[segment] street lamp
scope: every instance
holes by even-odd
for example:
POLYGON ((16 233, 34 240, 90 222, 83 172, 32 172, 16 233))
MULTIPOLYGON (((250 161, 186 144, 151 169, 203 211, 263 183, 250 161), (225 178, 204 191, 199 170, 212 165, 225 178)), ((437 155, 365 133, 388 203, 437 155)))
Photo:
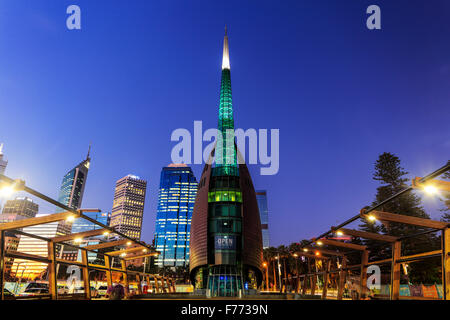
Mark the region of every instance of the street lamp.
POLYGON ((269 291, 269 283, 268 268, 268 264, 265 262, 263 262, 263 266, 266 270, 266 290, 269 291))
POLYGON ((6 198, 10 197, 13 193, 24 189, 25 184, 25 180, 16 179, 11 181, 13 182, 8 182, 0 179, 0 197, 6 198))
POLYGON ((438 189, 432 185, 426 185, 425 187, 424 185, 424 190, 427 194, 432 195, 436 194, 438 193, 438 189))

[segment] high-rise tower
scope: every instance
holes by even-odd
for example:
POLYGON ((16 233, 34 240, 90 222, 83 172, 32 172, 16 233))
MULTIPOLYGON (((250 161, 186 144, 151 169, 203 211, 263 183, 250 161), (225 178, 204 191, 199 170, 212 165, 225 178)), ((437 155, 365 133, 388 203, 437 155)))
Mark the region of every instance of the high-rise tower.
POLYGON ((241 292, 246 293, 252 289, 256 290, 261 282, 262 278, 262 244, 261 225, 254 187, 246 165, 237 163, 238 151, 235 144, 234 129, 228 36, 225 28, 222 67, 222 76, 221 80, 217 145, 210 155, 214 160, 214 165, 206 164, 200 180, 191 225, 190 254, 190 278, 196 289, 206 289, 211 296, 237 296, 241 292))
MULTIPOLYGON (((90 146, 86 158, 67 173, 63 178, 59 194, 58 201, 74 209, 79 209, 81 205, 91 158, 90 157, 90 146)), ((72 223, 67 221, 60 221, 27 227, 23 229, 24 232, 47 238, 53 238, 57 236, 71 234, 72 223)), ((47 256, 48 252, 47 243, 37 239, 25 236, 21 236, 17 251, 42 256, 47 256)), ((42 275, 48 264, 34 261, 26 261, 19 259, 15 259, 12 271, 16 270, 19 274, 24 271, 21 269, 26 269, 29 277, 33 279, 42 275)), ((58 246, 56 249, 57 256, 61 258, 64 251, 67 256, 71 252, 76 252, 69 248, 60 249, 64 246, 58 246)), ((56 212, 60 212, 65 211, 57 207, 56 212)), ((36 216, 44 216, 49 214, 39 214, 36 216)))
MULTIPOLYGON (((0 143, 0 174, 4 174, 8 163, 4 158, 3 149, 3 143, 0 143)), ((0 211, 2 207, 2 199, 0 196, 0 211)))
POLYGON ((267 200, 267 194, 266 190, 256 190, 256 197, 257 199, 260 216, 262 232, 263 242, 263 249, 268 248, 269 246, 269 214, 267 200))
POLYGON ((114 228, 118 231, 132 238, 139 240, 141 235, 145 200, 147 182, 139 177, 134 175, 127 175, 117 181, 115 191, 111 219, 110 226, 114 228))
MULTIPOLYGON (((90 156, 90 152, 91 146, 89 146, 88 152, 85 160, 81 162, 67 173, 63 178, 58 198, 58 201, 63 204, 76 210, 80 208, 82 201, 91 159, 90 156)), ((58 233, 65 234, 69 234, 71 231, 71 223, 63 221, 58 224, 58 233)), ((65 210, 57 207, 56 212, 61 212, 65 210)))
POLYGON ((8 163, 4 158, 3 149, 3 143, 1 143, 0 146, 0 174, 4 174, 6 169, 6 167, 8 163))
POLYGON ((161 252, 156 261, 157 266, 167 266, 172 267, 181 266, 185 267, 189 262, 189 248, 191 220, 197 191, 197 181, 191 168, 184 164, 172 164, 163 168, 161 174, 157 214, 155 228, 155 245, 157 250, 161 252))

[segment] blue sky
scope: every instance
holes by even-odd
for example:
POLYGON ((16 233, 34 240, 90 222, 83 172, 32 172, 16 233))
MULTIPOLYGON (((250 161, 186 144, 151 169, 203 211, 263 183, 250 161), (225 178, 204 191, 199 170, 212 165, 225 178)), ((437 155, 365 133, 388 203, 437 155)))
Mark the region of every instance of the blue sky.
MULTIPOLYGON (((226 23, 230 40, 231 70, 236 128, 280 128, 280 172, 273 176, 259 176, 259 166, 251 166, 255 187, 268 190, 272 244, 277 245, 315 236, 358 212, 360 208, 373 201, 377 185, 371 178, 374 163, 379 154, 388 151, 398 155, 411 176, 421 176, 445 164, 450 154, 449 106, 450 96, 450 3, 446 1, 171 1, 84 1, 3 0, 0 4, 0 141, 5 143, 4 151, 9 161, 7 176, 26 179, 27 185, 56 198, 63 175, 85 157, 89 143, 92 142, 92 160, 83 206, 111 210, 115 181, 130 172, 149 180, 142 239, 150 242, 153 238, 159 180, 161 168, 170 163, 170 151, 175 144, 169 140, 172 130, 179 128, 193 129, 193 120, 202 120, 204 129, 216 127, 217 123, 223 30, 226 23), (376 3, 381 7, 382 30, 371 31, 366 28, 366 7, 376 3), (66 7, 75 3, 81 7, 81 30, 66 29, 66 7)), ((203 166, 194 165, 194 171, 198 178, 203 166)), ((51 207, 41 206, 41 212, 52 211, 51 207)), ((427 199, 425 204, 434 206, 436 201, 427 199)))

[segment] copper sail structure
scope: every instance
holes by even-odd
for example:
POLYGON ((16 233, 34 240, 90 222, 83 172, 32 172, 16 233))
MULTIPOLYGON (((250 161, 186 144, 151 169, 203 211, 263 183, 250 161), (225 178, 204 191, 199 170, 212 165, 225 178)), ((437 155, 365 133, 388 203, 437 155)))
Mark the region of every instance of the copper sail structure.
POLYGON ((190 262, 190 276, 196 290, 203 290, 211 296, 235 296, 252 292, 257 289, 261 281, 262 245, 261 225, 255 191, 249 172, 246 165, 237 163, 237 150, 234 137, 234 124, 231 85, 229 49, 227 34, 225 29, 223 53, 218 126, 218 137, 216 147, 211 156, 215 160, 213 165, 206 164, 201 177, 193 213, 191 225, 190 262))

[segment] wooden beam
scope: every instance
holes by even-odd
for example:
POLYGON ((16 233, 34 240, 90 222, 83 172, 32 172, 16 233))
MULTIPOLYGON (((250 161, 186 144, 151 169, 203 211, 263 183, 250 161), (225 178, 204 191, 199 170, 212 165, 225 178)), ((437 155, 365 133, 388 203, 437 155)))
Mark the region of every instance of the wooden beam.
POLYGON ((367 267, 369 255, 369 250, 365 250, 361 252, 360 281, 359 299, 361 299, 365 298, 367 290, 367 267))
POLYGON ((427 186, 432 186, 439 190, 447 192, 450 192, 450 181, 437 180, 435 179, 429 180, 423 183, 418 182, 423 178, 419 177, 417 177, 412 180, 412 187, 415 188, 423 188, 427 186))
POLYGON ((150 253, 149 253, 141 255, 132 256, 123 258, 123 259, 127 261, 136 259, 143 258, 151 256, 156 256, 160 254, 157 252, 152 252, 150 253))
POLYGON ((73 265, 77 265, 81 267, 85 266, 84 265, 83 262, 67 260, 58 258, 57 258, 54 260, 58 263, 73 265))
POLYGON ((5 283, 4 279, 5 259, 5 233, 4 231, 0 231, 0 291, 0 300, 4 300, 4 287, 5 283))
POLYGON ((37 217, 24 219, 0 224, 0 230, 9 230, 18 229, 31 226, 55 222, 67 219, 70 216, 76 216, 74 213, 67 211, 64 212, 37 217))
POLYGON ((118 255, 139 251, 141 251, 147 248, 143 246, 138 246, 140 247, 135 247, 109 252, 105 253, 111 256, 120 256, 118 255))
POLYGON ((81 253, 83 266, 82 270, 83 274, 83 280, 84 284, 85 294, 86 299, 90 300, 91 299, 90 284, 89 274, 88 265, 88 260, 87 251, 85 250, 81 250, 81 253))
POLYGON ((107 242, 103 243, 94 245, 91 245, 84 247, 86 250, 91 250, 89 251, 96 250, 106 248, 108 248, 116 246, 125 245, 130 240, 118 240, 116 241, 107 242))
POLYGON ((55 300, 57 299, 57 282, 56 265, 55 252, 54 243, 50 242, 47 243, 48 247, 48 256, 50 260, 50 262, 48 265, 48 271, 49 291, 52 299, 55 300))
POLYGON ((445 228, 447 229, 442 230, 441 240, 442 246, 442 274, 443 294, 443 300, 450 300, 450 228, 445 228))
POLYGON ((325 267, 325 272, 323 276, 323 283, 322 298, 324 301, 327 297, 327 291, 329 274, 331 267, 331 260, 327 260, 325 267))
POLYGON ((333 246, 346 248, 356 250, 363 251, 367 249, 367 247, 365 246, 351 243, 347 243, 339 241, 327 239, 320 239, 320 240, 323 244, 333 246))
POLYGON ((11 258, 28 260, 41 262, 46 263, 50 263, 51 261, 49 258, 32 254, 22 253, 24 252, 12 251, 6 251, 5 256, 11 258))
POLYGON ((406 256, 400 256, 397 261, 398 262, 407 262, 402 260, 405 260, 414 259, 414 260, 418 258, 426 258, 430 256, 438 255, 442 254, 442 250, 435 250, 433 251, 425 252, 423 253, 406 256))
POLYGON ((339 273, 337 300, 342 300, 343 296, 344 289, 345 285, 347 272, 346 269, 347 264, 347 260, 345 256, 343 256, 342 259, 341 267, 339 273))
MULTIPOLYGON (((314 247, 307 247, 308 250, 318 252, 321 254, 323 254, 335 256, 343 256, 344 254, 344 253, 336 251, 330 250, 314 247)), ((321 258, 321 256, 315 256, 315 258, 321 258)))
POLYGON ((106 274, 107 284, 107 288, 112 287, 112 281, 111 264, 110 257, 106 255, 104 257, 105 265, 106 269, 107 267, 106 274))
POLYGON ((335 227, 330 228, 333 232, 338 230, 342 232, 344 235, 348 235, 361 238, 388 242, 393 242, 397 241, 398 238, 393 236, 377 234, 378 233, 373 233, 362 231, 343 228, 338 229, 335 227))
POLYGON ((397 241, 393 243, 392 248, 392 255, 391 278, 391 292, 390 296, 391 300, 398 300, 400 295, 400 280, 401 264, 397 262, 401 255, 401 241, 397 241))
POLYGON ((77 238, 86 238, 94 236, 102 235, 106 230, 104 229, 97 229, 95 230, 86 231, 84 232, 74 233, 67 235, 50 238, 50 240, 56 243, 59 242, 64 242, 73 240, 77 238))
POLYGON ((367 218, 368 215, 373 216, 378 220, 385 221, 394 222, 423 227, 430 228, 438 229, 440 230, 449 227, 450 223, 428 219, 421 218, 410 216, 379 211, 371 211, 369 215, 364 213, 363 209, 360 217, 367 218))

